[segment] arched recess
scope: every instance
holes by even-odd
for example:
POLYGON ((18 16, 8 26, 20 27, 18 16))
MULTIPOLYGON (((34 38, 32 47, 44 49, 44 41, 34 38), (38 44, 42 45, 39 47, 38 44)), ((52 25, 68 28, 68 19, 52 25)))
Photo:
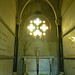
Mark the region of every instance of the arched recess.
MULTIPOLYGON (((18 56, 19 54, 19 59, 23 56, 21 55, 25 55, 24 53, 27 49, 24 48, 29 47, 28 52, 27 50, 26 55, 33 55, 35 53, 33 52, 35 49, 39 49, 41 52, 40 51, 41 54, 39 55, 50 55, 55 57, 54 61, 54 65, 53 63, 54 67, 53 71, 54 75, 56 75, 58 71, 58 65, 55 65, 59 63, 57 61, 58 59, 57 52, 58 54, 57 49, 57 43, 56 30, 55 21, 57 18, 56 12, 53 6, 49 0, 39 0, 44 2, 43 3, 47 4, 44 6, 48 5, 49 8, 45 8, 48 10, 46 11, 45 11, 43 15, 48 18, 49 15, 49 21, 51 22, 52 28, 50 32, 49 33, 46 38, 40 39, 35 39, 31 38, 28 34, 26 35, 25 36, 26 32, 26 30, 25 29, 21 29, 26 27, 24 27, 24 22, 26 22, 27 18, 32 15, 34 14, 33 13, 35 13, 35 11, 33 12, 32 13, 32 14, 30 14, 32 12, 30 12, 29 11, 29 15, 28 13, 26 13, 28 8, 27 7, 31 8, 29 6, 29 5, 31 2, 32 1, 37 1, 35 0, 28 0, 24 5, 21 12, 20 17, 22 20, 22 22, 20 26, 21 26, 21 28, 20 32, 21 30, 20 34, 21 32, 20 37, 20 38, 19 42, 20 40, 19 45, 19 51, 17 52, 19 52, 18 56), (25 43, 26 44, 23 43, 24 41, 25 43), (27 14, 28 16, 26 17, 27 14), (25 32, 23 31, 24 30, 25 30, 25 32), (24 34, 24 38, 23 37, 24 34), (31 49, 32 47, 32 51, 31 49), (33 54, 31 54, 32 52, 33 54), (22 18, 23 17, 25 18, 22 18)), ((22 67, 18 66, 18 70, 19 69, 22 67)), ((18 71, 21 73, 19 70, 18 71)), ((20 63, 19 61, 18 63, 20 63)))
MULTIPOLYGON (((39 50, 43 50, 43 51, 41 52, 42 54, 46 54, 46 52, 47 52, 48 56, 49 54, 48 54, 49 52, 47 51, 49 49, 49 44, 48 44, 49 41, 46 40, 46 37, 48 39, 49 36, 50 36, 50 33, 51 33, 51 24, 50 21, 45 16, 42 15, 33 15, 28 18, 25 22, 24 26, 22 30, 25 30, 23 31, 25 33, 23 35, 24 38, 23 38, 24 39, 25 50, 26 50, 26 53, 28 51, 28 55, 29 53, 32 54, 32 52, 33 52, 33 54, 36 54, 34 53, 36 48, 38 48, 39 50), (27 28, 28 25, 29 25, 30 20, 35 20, 36 18, 40 18, 40 20, 45 20, 46 21, 46 25, 48 26, 48 30, 46 31, 46 34, 49 34, 47 36, 41 36, 41 37, 37 38, 34 36, 33 35, 32 36, 29 34, 29 30, 27 28), (29 49, 29 52, 28 49, 30 45, 31 48, 29 49), (46 49, 44 48, 44 45, 45 45, 46 49), (41 45, 38 44, 40 43, 41 45), (34 44, 33 46, 32 44, 34 44), (43 51, 45 51, 45 53, 43 51), (42 44, 42 47, 41 47, 42 44), (32 52, 31 51, 32 50, 32 52), (27 37, 27 38, 26 37, 27 37), (25 39, 24 39, 25 38, 25 39), (35 43, 35 44, 34 43, 35 43), (33 48, 32 48, 33 47, 33 48), (43 47, 43 48, 42 47, 43 47), (42 49, 41 48, 42 48, 42 49), (44 50, 45 49, 45 50, 44 50), (34 52, 33 51, 34 51, 34 52)), ((25 55, 26 55, 26 54, 25 55)))

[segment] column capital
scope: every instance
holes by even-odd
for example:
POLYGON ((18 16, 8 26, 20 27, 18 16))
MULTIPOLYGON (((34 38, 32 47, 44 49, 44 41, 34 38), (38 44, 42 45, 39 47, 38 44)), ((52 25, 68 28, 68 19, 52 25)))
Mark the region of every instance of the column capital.
POLYGON ((50 62, 50 64, 52 64, 53 58, 49 58, 50 62))
POLYGON ((26 62, 27 58, 24 58, 24 64, 26 64, 26 62))
POLYGON ((22 21, 23 20, 17 17, 16 18, 16 24, 19 25, 20 25, 22 21))
POLYGON ((56 26, 62 25, 61 24, 61 18, 57 18, 59 19, 55 20, 56 26))

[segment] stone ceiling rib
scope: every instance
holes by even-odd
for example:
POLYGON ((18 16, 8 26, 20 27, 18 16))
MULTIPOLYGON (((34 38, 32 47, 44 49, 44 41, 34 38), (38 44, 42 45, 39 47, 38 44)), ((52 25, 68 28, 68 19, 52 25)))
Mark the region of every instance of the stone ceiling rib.
MULTIPOLYGON (((56 21, 57 19, 57 15, 55 10, 52 4, 49 0, 45 0, 50 6, 52 9, 54 13, 55 17, 56 21)), ((23 12, 25 8, 29 3, 30 2, 32 1, 30 0, 28 0, 24 5, 21 11, 20 15, 20 19, 21 19, 23 12)))

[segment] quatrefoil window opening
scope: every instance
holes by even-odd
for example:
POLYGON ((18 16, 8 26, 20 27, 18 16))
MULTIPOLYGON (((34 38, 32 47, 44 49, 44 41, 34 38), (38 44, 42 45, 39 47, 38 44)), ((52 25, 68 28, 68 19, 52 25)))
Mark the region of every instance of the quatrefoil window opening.
POLYGON ((41 20, 38 18, 34 19, 36 20, 31 20, 29 26, 26 27, 29 29, 30 33, 30 35, 39 36, 40 36, 44 35, 45 37, 46 33, 46 30, 48 30, 48 27, 45 22, 47 21, 41 20))

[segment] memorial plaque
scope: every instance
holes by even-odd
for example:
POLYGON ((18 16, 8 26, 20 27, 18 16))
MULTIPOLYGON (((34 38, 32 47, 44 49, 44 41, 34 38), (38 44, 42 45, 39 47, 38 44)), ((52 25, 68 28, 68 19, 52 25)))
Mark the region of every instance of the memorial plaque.
POLYGON ((42 75, 49 75, 50 73, 50 66, 49 59, 39 59, 39 74, 42 75))
POLYGON ((37 70, 36 59, 27 59, 26 64, 26 74, 29 75, 37 75, 37 70))
POLYGON ((12 75, 13 69, 13 59, 9 59, 11 60, 8 59, 6 60, 0 60, 0 75, 12 75))
POLYGON ((63 38, 63 51, 64 57, 72 57, 70 58, 75 57, 75 28, 74 30, 65 36, 63 38))
POLYGON ((35 71, 36 73, 37 67, 36 59, 27 59, 26 64, 26 71, 35 71))
POLYGON ((75 60, 71 59, 73 60, 70 59, 68 60, 69 59, 66 60, 65 58, 64 63, 64 71, 65 75, 75 75, 75 60))
POLYGON ((2 24, 4 23, 0 22, 0 55, 13 56, 14 54, 14 42, 15 38, 13 34, 5 27, 6 26, 2 24))

